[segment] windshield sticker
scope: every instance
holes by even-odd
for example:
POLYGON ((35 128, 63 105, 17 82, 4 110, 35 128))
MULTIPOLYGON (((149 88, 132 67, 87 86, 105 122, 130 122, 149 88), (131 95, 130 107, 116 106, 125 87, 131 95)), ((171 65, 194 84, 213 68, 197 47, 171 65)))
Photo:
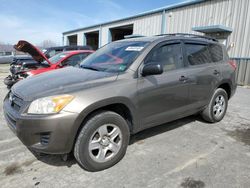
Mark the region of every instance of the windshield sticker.
POLYGON ((140 51, 145 47, 139 46, 130 46, 126 48, 125 51, 140 51))

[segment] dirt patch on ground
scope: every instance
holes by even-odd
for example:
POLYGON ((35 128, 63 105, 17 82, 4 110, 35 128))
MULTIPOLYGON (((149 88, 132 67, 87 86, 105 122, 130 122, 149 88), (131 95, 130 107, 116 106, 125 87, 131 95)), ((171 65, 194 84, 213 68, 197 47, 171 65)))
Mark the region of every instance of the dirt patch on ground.
POLYGON ((14 163, 10 165, 5 168, 4 173, 6 176, 15 174, 20 173, 24 172, 23 171, 21 168, 20 164, 16 163, 14 163))
POLYGON ((5 168, 4 173, 7 176, 19 173, 22 173, 23 171, 22 167, 24 166, 28 166, 32 164, 36 159, 30 159, 32 160, 27 160, 22 163, 13 163, 5 168))
POLYGON ((246 145, 250 145, 250 128, 246 129, 237 129, 233 131, 228 132, 227 134, 232 137, 238 141, 239 141, 245 144, 246 145))
POLYGON ((203 188, 205 187, 205 183, 204 182, 199 180, 194 180, 193 178, 187 177, 189 178, 185 178, 183 182, 181 183, 181 187, 186 188, 203 188))

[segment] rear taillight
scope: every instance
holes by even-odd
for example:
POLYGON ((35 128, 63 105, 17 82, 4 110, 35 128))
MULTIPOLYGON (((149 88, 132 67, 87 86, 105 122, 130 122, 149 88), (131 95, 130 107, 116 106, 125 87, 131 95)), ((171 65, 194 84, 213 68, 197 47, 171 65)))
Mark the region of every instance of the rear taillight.
POLYGON ((235 71, 237 67, 237 66, 236 62, 233 60, 229 60, 228 62, 235 71))

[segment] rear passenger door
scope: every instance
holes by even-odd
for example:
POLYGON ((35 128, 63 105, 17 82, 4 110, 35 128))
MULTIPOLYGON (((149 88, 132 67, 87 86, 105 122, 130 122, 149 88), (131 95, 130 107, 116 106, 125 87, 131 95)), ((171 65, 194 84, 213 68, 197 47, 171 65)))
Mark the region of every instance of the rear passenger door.
POLYGON ((190 83, 189 92, 189 98, 188 102, 191 109, 197 109, 197 110, 207 104, 211 97, 214 91, 215 86, 220 79, 220 69, 218 65, 214 63, 210 52, 208 43, 203 42, 191 41, 185 41, 184 44, 185 60, 188 65, 187 72, 188 82, 190 83))
POLYGON ((218 70, 217 77, 218 75, 221 79, 223 73, 222 72, 224 64, 225 66, 224 58, 224 54, 221 44, 214 43, 210 43, 208 46, 208 48, 210 52, 212 59, 212 60, 215 65, 217 72, 218 70))
POLYGON ((188 100, 188 84, 185 79, 185 66, 183 61, 182 48, 182 43, 180 41, 172 43, 161 43, 154 47, 151 51, 146 57, 144 61, 144 65, 149 63, 151 64, 155 63, 158 64, 160 63, 163 67, 164 72, 159 75, 154 75, 142 77, 139 78, 137 87, 138 89, 138 107, 140 119, 141 121, 142 129, 157 125, 176 119, 184 114, 188 109, 186 108, 188 100))

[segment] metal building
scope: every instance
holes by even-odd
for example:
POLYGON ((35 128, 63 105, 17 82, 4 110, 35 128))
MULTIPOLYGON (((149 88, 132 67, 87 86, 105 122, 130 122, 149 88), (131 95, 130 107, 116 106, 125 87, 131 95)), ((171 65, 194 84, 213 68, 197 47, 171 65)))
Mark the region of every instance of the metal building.
POLYGON ((115 40, 123 39, 125 35, 136 34, 149 36, 153 35, 169 33, 193 33, 213 36, 226 45, 230 45, 235 46, 228 51, 230 56, 239 62, 238 71, 238 84, 250 85, 250 10, 250 0, 192 0, 181 3, 164 7, 129 17, 117 20, 64 32, 63 35, 63 43, 68 45, 90 45, 95 49, 115 40))

